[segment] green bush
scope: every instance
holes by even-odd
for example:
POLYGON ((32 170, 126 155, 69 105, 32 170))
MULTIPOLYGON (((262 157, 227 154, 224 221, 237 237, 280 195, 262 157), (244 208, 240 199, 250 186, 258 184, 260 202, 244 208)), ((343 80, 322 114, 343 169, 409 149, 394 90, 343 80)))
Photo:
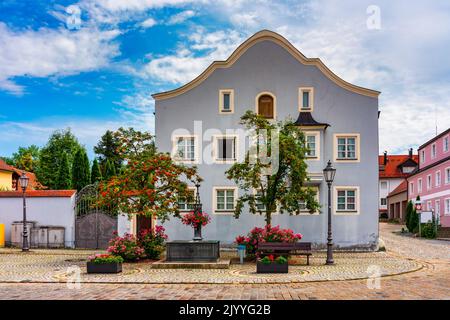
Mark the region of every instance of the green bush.
POLYGON ((432 239, 436 238, 436 229, 434 224, 432 223, 421 224, 421 237, 426 237, 424 238, 432 239))
POLYGON ((123 263, 124 261, 124 259, 120 256, 116 256, 109 254, 95 254, 97 255, 90 256, 88 259, 88 261, 96 264, 100 264, 117 263, 123 263))
POLYGON ((156 226, 154 230, 148 229, 150 230, 144 230, 139 234, 138 241, 139 245, 144 249, 146 257, 150 259, 159 259, 161 254, 164 250, 165 247, 164 244, 167 238, 164 227, 160 226, 156 226))

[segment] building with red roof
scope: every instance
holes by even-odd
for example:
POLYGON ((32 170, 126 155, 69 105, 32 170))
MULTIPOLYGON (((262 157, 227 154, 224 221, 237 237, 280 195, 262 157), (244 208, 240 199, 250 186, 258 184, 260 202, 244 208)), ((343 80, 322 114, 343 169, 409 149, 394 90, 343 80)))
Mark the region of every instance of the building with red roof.
POLYGON ((387 152, 379 156, 378 162, 379 164, 379 213, 388 215, 388 196, 395 191, 398 192, 400 187, 407 177, 417 169, 418 165, 418 156, 413 154, 412 148, 407 155, 388 155, 387 152))

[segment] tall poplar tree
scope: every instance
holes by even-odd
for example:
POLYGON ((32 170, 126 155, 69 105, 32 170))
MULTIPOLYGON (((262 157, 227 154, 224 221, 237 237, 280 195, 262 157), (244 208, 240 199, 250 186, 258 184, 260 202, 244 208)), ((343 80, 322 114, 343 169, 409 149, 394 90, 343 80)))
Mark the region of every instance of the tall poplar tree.
POLYGON ((59 165, 58 175, 56 179, 56 186, 55 184, 56 189, 63 190, 70 189, 71 187, 71 174, 69 162, 68 157, 66 152, 64 152, 61 157, 59 165))
POLYGON ((73 164, 72 169, 72 187, 78 191, 79 191, 84 187, 90 183, 90 172, 89 161, 86 152, 84 148, 80 148, 75 155, 73 164))

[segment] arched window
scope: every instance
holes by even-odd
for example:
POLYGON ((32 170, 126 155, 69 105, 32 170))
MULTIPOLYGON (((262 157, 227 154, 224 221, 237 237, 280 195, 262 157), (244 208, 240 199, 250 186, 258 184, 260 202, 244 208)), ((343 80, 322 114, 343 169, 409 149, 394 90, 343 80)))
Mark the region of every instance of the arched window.
POLYGON ((258 99, 258 114, 268 119, 274 119, 274 99, 271 95, 267 94, 262 94, 258 99))

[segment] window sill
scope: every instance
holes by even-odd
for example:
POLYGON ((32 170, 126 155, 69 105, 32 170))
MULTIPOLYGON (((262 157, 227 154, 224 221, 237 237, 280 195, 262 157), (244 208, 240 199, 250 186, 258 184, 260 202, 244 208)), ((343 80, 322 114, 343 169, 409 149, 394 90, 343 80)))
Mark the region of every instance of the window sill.
POLYGON ((227 215, 234 215, 234 210, 214 210, 215 215, 216 214, 227 215))
POLYGON ((359 212, 355 210, 353 211, 335 211, 335 215, 359 215, 359 212))

